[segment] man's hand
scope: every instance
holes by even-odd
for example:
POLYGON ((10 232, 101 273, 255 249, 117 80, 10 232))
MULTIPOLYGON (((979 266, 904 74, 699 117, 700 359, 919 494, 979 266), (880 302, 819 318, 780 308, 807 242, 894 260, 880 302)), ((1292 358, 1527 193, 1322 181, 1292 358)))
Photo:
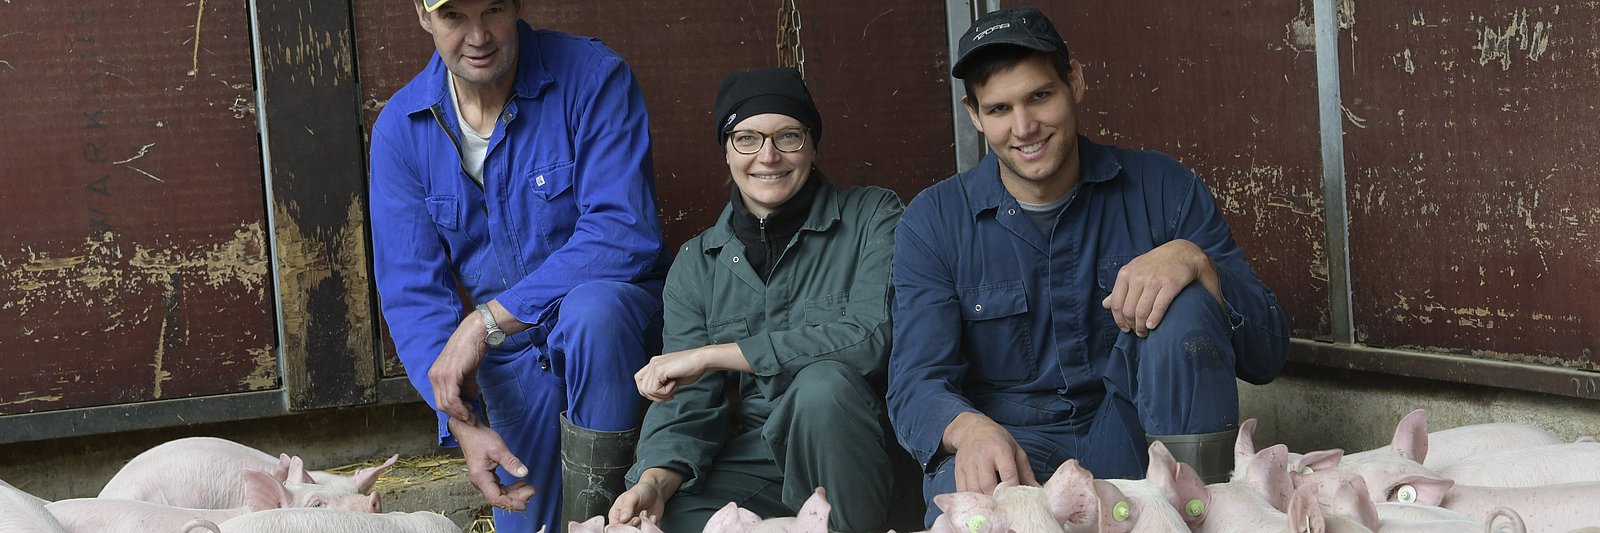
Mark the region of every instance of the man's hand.
POLYGON ((1133 259, 1119 270, 1114 287, 1110 295, 1102 301, 1102 307, 1110 310, 1116 323, 1121 331, 1134 333, 1141 337, 1147 336, 1149 331, 1159 325, 1172 302, 1180 292, 1192 282, 1199 281, 1219 303, 1223 302, 1216 267, 1200 248, 1190 241, 1180 239, 1171 241, 1133 259))
POLYGON ((514 476, 524 477, 529 473, 521 461, 511 453, 500 436, 492 429, 477 423, 464 422, 451 418, 448 423, 451 432, 458 442, 467 466, 469 479, 485 497, 488 502, 498 508, 514 511, 525 510, 527 502, 535 493, 535 489, 523 480, 509 486, 501 485, 495 473, 495 466, 503 467, 514 476))
POLYGON ((647 517, 653 520, 659 519, 664 510, 664 506, 684 480, 684 476, 676 471, 659 467, 646 470, 641 476, 639 483, 618 496, 608 514, 608 518, 611 524, 627 524, 637 526, 640 518, 647 517))
POLYGON ((957 416, 945 430, 943 439, 945 451, 954 452, 956 483, 956 490, 991 494, 998 483, 1004 481, 1022 485, 1038 486, 1025 451, 1016 442, 1009 432, 989 418, 977 413, 966 412, 957 416))
POLYGON ((427 373, 432 386, 436 407, 454 420, 472 424, 478 423, 474 415, 462 399, 463 395, 474 398, 479 396, 476 374, 488 348, 484 343, 487 331, 478 312, 467 313, 427 373))
POLYGON ((678 388, 695 382, 706 372, 716 370, 752 371, 737 344, 713 345, 655 356, 634 376, 636 385, 641 395, 655 402, 663 402, 671 399, 678 388))

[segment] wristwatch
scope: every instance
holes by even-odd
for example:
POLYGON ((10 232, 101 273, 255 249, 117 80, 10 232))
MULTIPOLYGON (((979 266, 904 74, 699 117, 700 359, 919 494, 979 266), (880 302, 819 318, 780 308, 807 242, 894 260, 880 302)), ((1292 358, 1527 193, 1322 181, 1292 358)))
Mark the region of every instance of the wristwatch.
POLYGON ((497 347, 502 344, 506 337, 506 335, 496 321, 492 312, 487 305, 477 305, 476 309, 483 319, 487 334, 484 340, 485 344, 490 347, 497 347))

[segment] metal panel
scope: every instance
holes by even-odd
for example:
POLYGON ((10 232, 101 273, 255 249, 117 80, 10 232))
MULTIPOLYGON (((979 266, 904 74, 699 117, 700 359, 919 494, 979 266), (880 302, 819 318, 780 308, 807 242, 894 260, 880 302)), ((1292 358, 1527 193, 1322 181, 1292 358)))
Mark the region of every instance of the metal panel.
POLYGON ((350 5, 342 1, 254 0, 253 4, 263 107, 262 133, 267 153, 279 297, 281 305, 285 383, 291 407, 295 410, 365 404, 376 400, 377 371, 371 281, 368 271, 366 186, 359 105, 354 66, 354 46, 350 5))
POLYGON ((1600 190, 1590 185, 1600 168, 1600 125, 1594 119, 1600 98, 1600 34, 1594 29, 1600 10, 1593 1, 1436 1, 1342 3, 1345 134, 1349 168, 1352 265, 1358 343, 1596 370, 1592 351, 1600 339, 1600 262, 1600 242, 1592 235, 1600 219, 1600 190))
MULTIPOLYGON (((272 390, 201 397, 32 413, 0 417, 0 445, 72 437, 78 437, 156 428, 179 427, 264 418, 291 414, 282 391, 272 390)), ((417 402, 417 394, 405 379, 386 379, 376 383, 377 404, 391 405, 417 402)))
POLYGON ((1474 356, 1427 353, 1314 342, 1297 339, 1291 342, 1289 360, 1313 365, 1391 375, 1430 379, 1443 382, 1513 389, 1538 393, 1595 400, 1600 400, 1600 379, 1593 372, 1550 365, 1536 365, 1490 360, 1474 356))
POLYGON ((1350 278, 1349 228, 1347 184, 1344 161, 1345 155, 1343 139, 1342 90, 1340 81, 1338 37, 1339 33, 1338 10, 1334 0, 1315 0, 1315 26, 1319 103, 1319 121, 1321 137, 1323 172, 1323 199, 1325 204, 1326 240, 1329 252, 1328 278, 1330 297, 1329 323, 1333 342, 1348 344, 1354 343, 1354 319, 1350 304, 1352 289, 1350 278))
POLYGON ((244 10, 225 3, 176 4, 134 1, 75 3, 8 2, 0 5, 0 138, 0 207, 7 230, 0 237, 0 354, 0 415, 276 388, 278 381, 259 158, 256 139, 249 33, 244 10))
POLYGON ((1298 337, 1329 337, 1328 255, 1324 247, 1325 223, 1318 123, 1317 77, 1310 1, 1278 0, 1255 2, 1133 2, 1060 0, 1037 2, 1067 39, 1072 55, 1084 64, 1088 93, 1080 110, 1080 131, 1094 139, 1127 147, 1155 149, 1172 155, 1196 171, 1211 188, 1253 267, 1276 293, 1298 337))
MULTIPOLYGON (((964 86, 961 81, 953 77, 949 78, 956 159, 956 168, 961 171, 975 166, 985 153, 984 139, 972 124, 968 115, 963 109, 962 101, 966 95, 964 86)), ((947 52, 952 64, 958 52, 958 41, 976 19, 985 14, 999 9, 999 0, 946 0, 947 31, 947 52)))

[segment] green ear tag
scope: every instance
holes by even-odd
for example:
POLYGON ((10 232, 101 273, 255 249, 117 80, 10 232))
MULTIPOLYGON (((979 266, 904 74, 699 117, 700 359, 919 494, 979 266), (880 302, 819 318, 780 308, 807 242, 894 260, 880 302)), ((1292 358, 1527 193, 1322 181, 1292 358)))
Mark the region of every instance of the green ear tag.
POLYGON ((1185 507, 1185 512, 1191 517, 1197 517, 1205 512, 1205 503, 1197 499, 1193 499, 1188 501, 1185 507))
POLYGON ((1129 519, 1131 515, 1131 508, 1128 502, 1125 500, 1116 503, 1113 508, 1112 517, 1117 522, 1123 522, 1129 519))
POLYGON ((969 533, 978 533, 983 525, 987 522, 987 517, 982 515, 975 515, 968 520, 967 525, 967 529, 969 533))

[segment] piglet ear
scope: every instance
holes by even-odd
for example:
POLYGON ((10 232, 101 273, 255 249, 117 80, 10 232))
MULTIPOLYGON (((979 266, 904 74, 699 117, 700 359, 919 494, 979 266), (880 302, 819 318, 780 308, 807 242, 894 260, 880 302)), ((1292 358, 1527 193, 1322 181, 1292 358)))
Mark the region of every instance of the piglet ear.
POLYGON ((1284 511, 1293 492, 1294 485, 1287 468, 1288 454, 1286 445, 1279 444, 1262 450, 1255 455, 1244 474, 1244 483, 1257 491, 1278 511, 1284 511))
POLYGON ((787 526, 785 530, 791 533, 828 533, 828 522, 831 508, 826 499, 825 490, 821 487, 817 487, 813 495, 806 500, 797 514, 795 521, 787 526))
POLYGON ((1428 419, 1428 411, 1424 409, 1417 409, 1405 416, 1397 426, 1392 443, 1392 448, 1403 457, 1410 459, 1418 463, 1424 463, 1429 446, 1427 423, 1428 419))
POLYGON ((568 533, 603 533, 606 527, 604 517, 600 516, 595 516, 583 522, 568 521, 568 533))
POLYGON ((1234 454, 1235 454, 1236 461, 1242 459, 1248 459, 1254 456, 1256 452, 1255 445, 1253 441, 1253 434, 1257 425, 1257 419, 1251 418, 1241 423, 1236 439, 1234 454))
POLYGON ((1384 491, 1389 501, 1407 503, 1412 503, 1428 506, 1440 506, 1443 498, 1455 484, 1454 480, 1432 476, 1418 475, 1408 475, 1397 480, 1384 491))
POLYGON ((753 531, 755 524, 760 521, 760 517, 749 511, 739 507, 734 502, 730 502, 710 517, 702 533, 747 533, 753 531))
POLYGON ((1296 462, 1289 465, 1293 471, 1301 473, 1326 471, 1337 467, 1342 461, 1344 450, 1336 448, 1327 450, 1319 450, 1306 453, 1296 462))
POLYGON ((944 513, 943 517, 948 517, 947 522, 952 529, 973 533, 984 530, 983 526, 996 516, 998 503, 990 495, 974 492, 957 492, 934 496, 934 502, 944 513))
POLYGON ((1295 492, 1290 501, 1288 511, 1290 530, 1294 533, 1325 533, 1326 529, 1325 521, 1320 504, 1317 499, 1317 489, 1315 484, 1308 483, 1300 486, 1295 492))
POLYGON ((277 464, 272 472, 273 476, 279 480, 279 482, 284 482, 288 481, 288 477, 291 464, 291 460, 290 456, 284 453, 280 453, 277 464))
POLYGON ((374 468, 360 470, 353 476, 351 480, 356 485, 358 492, 365 494, 371 491, 377 480, 384 472, 395 464, 398 458, 398 453, 390 457, 386 462, 374 468))
POLYGON ((252 512, 285 507, 292 501, 292 496, 279 480, 274 478, 272 474, 252 469, 242 469, 242 475, 244 486, 245 506, 252 512))
POLYGON ((305 471, 303 460, 297 456, 291 456, 289 468, 286 481, 291 482, 307 484, 314 484, 313 480, 305 471))
POLYGON ((1132 503, 1115 485, 1103 480, 1092 480, 1095 495, 1098 515, 1098 531, 1105 533, 1123 533, 1131 531, 1137 521, 1132 503))
POLYGON ((1370 530, 1376 530, 1379 526, 1379 520, 1375 503, 1370 499, 1368 488, 1363 477, 1355 475, 1343 480, 1336 488, 1329 506, 1335 514, 1340 514, 1354 519, 1370 530))
POLYGON ((656 523, 655 517, 651 516, 646 513, 644 513, 640 521, 639 528, 642 533, 665 533, 656 523))
POLYGON ((1094 494, 1092 474, 1081 466, 1076 459, 1069 459, 1061 465, 1043 487, 1047 507, 1057 522, 1082 525, 1089 523, 1091 512, 1095 507, 1096 499, 1094 494))

